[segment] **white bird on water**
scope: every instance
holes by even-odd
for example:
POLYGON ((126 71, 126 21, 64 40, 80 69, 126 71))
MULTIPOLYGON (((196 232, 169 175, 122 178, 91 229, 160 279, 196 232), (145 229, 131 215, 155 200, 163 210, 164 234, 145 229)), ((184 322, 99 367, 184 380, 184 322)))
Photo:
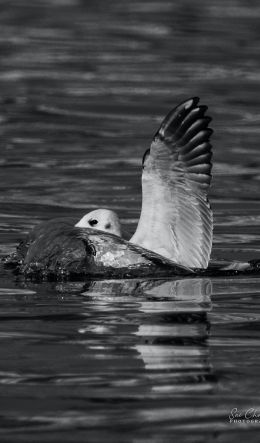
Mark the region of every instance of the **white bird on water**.
POLYGON ((59 273, 68 277, 73 274, 91 275, 108 271, 112 276, 115 272, 127 276, 136 275, 136 272, 153 273, 157 270, 165 270, 169 273, 183 274, 192 272, 190 268, 207 268, 209 262, 212 245, 213 217, 207 196, 211 180, 212 156, 210 138, 213 131, 208 126, 212 118, 205 116, 208 107, 199 105, 199 98, 195 97, 180 104, 166 116, 154 137, 150 148, 145 153, 143 157, 142 188, 142 210, 136 231, 129 242, 121 238, 121 225, 116 213, 106 209, 98 209, 87 214, 73 227, 70 221, 56 219, 37 226, 28 236, 25 242, 18 246, 19 272, 27 273, 40 272, 44 275, 59 273))

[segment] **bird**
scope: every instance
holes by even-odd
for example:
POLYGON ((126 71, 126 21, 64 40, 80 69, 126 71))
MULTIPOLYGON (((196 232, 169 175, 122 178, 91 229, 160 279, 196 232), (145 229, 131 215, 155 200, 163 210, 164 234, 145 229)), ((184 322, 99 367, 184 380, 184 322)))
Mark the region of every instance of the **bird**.
POLYGON ((40 278, 66 279, 87 278, 92 276, 133 277, 151 275, 192 275, 195 269, 206 269, 209 263, 212 246, 213 228, 213 214, 208 198, 208 192, 212 176, 212 146, 210 141, 213 131, 209 126, 212 119, 207 114, 207 106, 201 105, 199 97, 193 97, 181 103, 167 114, 153 138, 150 148, 145 151, 142 161, 142 205, 140 217, 135 233, 129 240, 123 239, 121 225, 118 215, 110 209, 97 209, 86 214, 78 221, 70 217, 53 219, 36 226, 18 246, 16 252, 5 260, 6 264, 14 266, 18 274, 40 278))

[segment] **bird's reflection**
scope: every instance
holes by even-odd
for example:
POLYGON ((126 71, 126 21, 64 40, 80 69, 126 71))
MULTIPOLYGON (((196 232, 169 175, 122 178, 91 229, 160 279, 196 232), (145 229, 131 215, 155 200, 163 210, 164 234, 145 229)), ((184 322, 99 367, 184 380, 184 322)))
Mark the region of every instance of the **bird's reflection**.
POLYGON ((90 280, 86 282, 63 282, 55 284, 55 290, 62 293, 72 292, 79 293, 86 296, 90 294, 109 295, 113 295, 114 297, 122 295, 131 296, 142 296, 146 295, 149 298, 153 298, 158 301, 168 298, 174 301, 193 301, 210 303, 211 289, 211 280, 208 278, 185 278, 180 280, 176 279, 128 279, 90 280))
MULTIPOLYGON (((122 316, 126 315, 135 317, 135 321, 128 325, 128 334, 135 338, 132 342, 131 350, 138 354, 132 353, 132 357, 143 363, 142 371, 149 382, 149 392, 158 395, 176 392, 180 393, 194 390, 207 391, 212 388, 211 380, 212 380, 207 341, 209 333, 209 324, 207 320, 207 313, 211 308, 211 297, 212 287, 210 279, 191 279, 169 280, 157 279, 159 280, 150 280, 96 281, 81 294, 97 301, 120 302, 123 306, 131 301, 131 313, 129 304, 122 312, 122 316)), ((118 337, 122 332, 122 324, 119 323, 113 331, 113 336, 118 337)), ((100 328, 96 328, 97 333, 100 334, 100 328)), ((106 309, 102 303, 102 309, 106 309)))
MULTIPOLYGON (((181 393, 196 391, 212 391, 212 372, 209 357, 208 339, 210 328, 206 313, 211 310, 211 297, 212 287, 210 278, 185 278, 183 279, 154 279, 92 280, 85 282, 57 282, 41 284, 28 284, 30 289, 34 289, 34 303, 38 299, 41 312, 43 308, 43 298, 48 294, 49 301, 45 302, 45 316, 50 304, 51 314, 55 314, 56 329, 60 318, 60 323, 70 335, 72 326, 78 330, 71 343, 82 349, 83 361, 87 363, 84 370, 89 376, 90 367, 87 362, 92 362, 91 367, 97 375, 102 361, 102 372, 100 382, 106 377, 110 378, 110 395, 113 395, 113 389, 124 391, 128 385, 127 378, 139 386, 138 395, 167 395, 174 392, 181 393), (65 325, 64 320, 68 319, 68 312, 73 323, 65 325)), ((36 312, 31 302, 27 312, 36 312)), ((67 360, 74 358, 71 353, 67 360)))

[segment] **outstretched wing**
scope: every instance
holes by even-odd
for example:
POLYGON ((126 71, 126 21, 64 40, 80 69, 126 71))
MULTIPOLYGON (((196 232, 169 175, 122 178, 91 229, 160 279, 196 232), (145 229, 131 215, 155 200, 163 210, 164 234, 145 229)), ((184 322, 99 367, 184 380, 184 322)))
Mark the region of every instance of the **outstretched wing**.
POLYGON ((209 261, 212 245, 213 215, 207 198, 207 194, 211 179, 211 145, 209 140, 213 131, 207 127, 212 118, 204 115, 208 107, 198 105, 200 99, 195 97, 184 102, 170 112, 163 121, 153 140, 150 148, 145 154, 143 160, 142 189, 142 207, 141 214, 137 229, 130 241, 164 256, 178 263, 189 267, 206 268, 209 261))

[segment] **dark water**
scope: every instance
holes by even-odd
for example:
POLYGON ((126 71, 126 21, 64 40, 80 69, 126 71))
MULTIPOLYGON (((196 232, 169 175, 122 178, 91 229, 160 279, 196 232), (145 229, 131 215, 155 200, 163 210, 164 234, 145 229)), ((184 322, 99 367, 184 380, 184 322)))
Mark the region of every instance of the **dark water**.
MULTIPOLYGON (((54 217, 74 214, 80 217, 89 210, 104 206, 118 211, 125 227, 133 233, 139 214, 141 201, 140 162, 161 119, 169 109, 189 96, 199 95, 210 108, 214 129, 214 179, 210 194, 215 220, 213 257, 242 260, 260 257, 259 145, 260 121, 259 84, 260 52, 259 3, 255 0, 181 1, 58 0, 6 1, 0 3, 0 107, 1 133, 0 254, 9 253, 28 230, 38 222, 54 217)), ((233 407, 243 412, 250 408, 260 410, 260 339, 260 286, 257 277, 206 278, 166 280, 98 281, 82 283, 37 284, 16 282, 11 275, 0 271, 0 335, 1 339, 0 384, 0 441, 37 442, 70 441, 153 442, 209 442, 258 441, 260 423, 229 423, 229 415, 233 407)))

